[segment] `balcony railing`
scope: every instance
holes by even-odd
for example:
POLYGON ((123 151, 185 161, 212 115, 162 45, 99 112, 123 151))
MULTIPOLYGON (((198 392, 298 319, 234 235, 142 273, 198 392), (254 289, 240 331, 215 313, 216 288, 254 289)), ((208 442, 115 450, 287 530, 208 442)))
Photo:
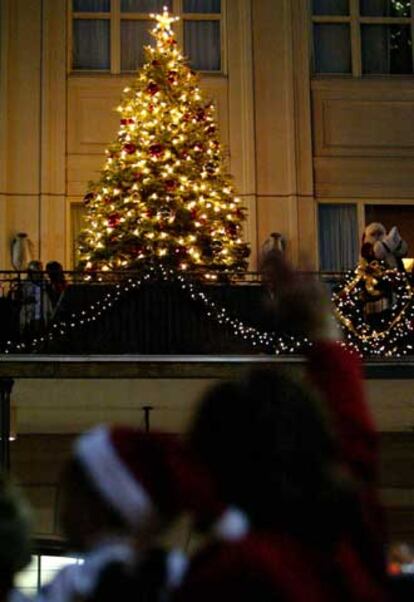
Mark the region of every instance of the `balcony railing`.
MULTIPOLYGON (((46 273, 36 273, 35 278, 26 272, 0 271, 0 353, 99 354, 189 354, 273 352, 273 337, 264 311, 270 297, 258 273, 225 273, 215 277, 207 273, 203 276, 194 274, 176 275, 167 271, 160 272, 156 270, 143 273, 126 272, 96 273, 88 278, 77 272, 65 272, 65 285, 53 286, 46 273)), ((322 280, 330 290, 343 280, 343 274, 335 273, 313 274, 322 280)))

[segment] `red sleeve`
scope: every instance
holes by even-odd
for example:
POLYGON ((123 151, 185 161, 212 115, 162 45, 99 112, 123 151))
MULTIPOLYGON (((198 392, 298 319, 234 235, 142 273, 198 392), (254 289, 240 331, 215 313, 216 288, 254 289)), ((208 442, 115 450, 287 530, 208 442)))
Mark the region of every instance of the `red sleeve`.
MULTIPOLYGON (((262 602, 286 602, 286 598, 281 596, 272 579, 268 578, 269 568, 262 561, 262 554, 254 555, 255 545, 251 548, 250 537, 238 543, 216 544, 203 550, 193 559, 188 572, 180 588, 173 597, 173 602, 252 602, 256 600, 262 602)), ((278 572, 277 565, 272 565, 273 572, 278 572)), ((297 583, 297 575, 294 576, 297 583)))
POLYGON ((357 355, 347 350, 338 343, 330 342, 317 342, 312 348, 309 354, 309 372, 312 381, 326 401, 330 413, 335 434, 339 443, 342 458, 348 465, 353 475, 364 480, 372 482, 376 479, 378 467, 378 436, 366 400, 363 383, 361 362, 357 355))

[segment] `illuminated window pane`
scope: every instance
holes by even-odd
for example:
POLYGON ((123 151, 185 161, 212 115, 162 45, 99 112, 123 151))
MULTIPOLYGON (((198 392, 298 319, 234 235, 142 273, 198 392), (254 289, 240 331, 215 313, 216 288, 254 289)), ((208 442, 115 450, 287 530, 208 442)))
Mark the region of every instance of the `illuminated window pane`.
POLYGON ((313 0, 313 14, 316 15, 349 15, 349 0, 313 0))
POLYGON ((362 25, 361 30, 363 74, 411 74, 413 71, 412 52, 412 46, 410 26, 400 25, 362 25))
POLYGON ((352 67, 351 57, 350 30, 348 24, 314 24, 314 51, 315 69, 316 73, 335 73, 342 74, 351 73, 352 67))
POLYGON ((380 16, 403 17, 409 17, 411 13, 411 7, 412 3, 411 0, 360 0, 360 14, 363 16, 380 16))
POLYGON ((110 0, 73 0, 73 12, 110 12, 110 0))
POLYGON ((219 71, 221 67, 220 36, 220 23, 217 21, 209 21, 186 21, 184 24, 184 40, 185 54, 189 57, 191 66, 195 69, 209 71, 219 71))
POLYGON ((184 0, 183 9, 184 13, 220 13, 221 11, 221 0, 184 0))
POLYGON ((97 19, 76 19, 73 23, 73 68, 78 69, 101 70, 108 70, 110 66, 110 49, 109 20, 97 19))
POLYGON ((66 566, 79 563, 79 559, 77 558, 61 556, 55 556, 41 555, 41 562, 40 583, 41 587, 42 587, 48 583, 56 576, 57 572, 66 566))
POLYGON ((172 8, 172 0, 121 0, 121 11, 124 12, 150 13, 153 12, 161 12, 165 5, 171 12, 172 8))
POLYGON ((135 21, 123 20, 121 23, 121 67, 122 71, 134 71, 145 62, 144 46, 154 43, 154 40, 150 34, 151 22, 147 21, 135 21))
POLYGON ((30 564, 22 571, 17 574, 15 578, 15 586, 24 594, 28 596, 32 596, 36 595, 38 590, 39 584, 39 556, 32 556, 30 564))
POLYGON ((320 268, 323 271, 333 272, 346 270, 354 267, 358 259, 358 239, 357 216, 356 206, 353 204, 320 204, 318 208, 319 228, 319 246, 320 268))

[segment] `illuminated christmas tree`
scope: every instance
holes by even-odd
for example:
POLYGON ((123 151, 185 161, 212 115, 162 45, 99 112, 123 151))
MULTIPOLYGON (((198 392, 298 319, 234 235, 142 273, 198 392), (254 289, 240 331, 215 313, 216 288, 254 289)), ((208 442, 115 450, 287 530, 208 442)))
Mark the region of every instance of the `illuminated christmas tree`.
POLYGON ((119 108, 120 127, 116 142, 109 147, 105 166, 99 180, 92 184, 84 200, 87 208, 85 229, 81 233, 79 245, 81 268, 89 270, 133 269, 159 263, 182 270, 209 269, 246 269, 249 250, 241 238, 245 212, 234 192, 231 179, 225 171, 222 146, 219 144, 214 105, 204 98, 199 88, 197 76, 190 69, 178 49, 171 25, 175 20, 165 8, 162 15, 151 15, 157 20, 153 33, 157 45, 145 49, 147 61, 130 87, 126 88, 119 108))

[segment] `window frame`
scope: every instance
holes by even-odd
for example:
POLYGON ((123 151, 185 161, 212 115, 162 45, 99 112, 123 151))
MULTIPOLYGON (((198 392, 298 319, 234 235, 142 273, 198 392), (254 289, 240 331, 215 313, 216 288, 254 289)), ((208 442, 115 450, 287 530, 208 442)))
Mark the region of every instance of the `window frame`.
POLYGON ((414 72, 406 74, 394 74, 390 73, 378 74, 364 74, 362 71, 362 45, 361 41, 362 37, 361 32, 361 25, 410 25, 412 42, 411 47, 413 68, 414 70, 414 4, 412 4, 410 17, 403 17, 364 16, 360 15, 360 0, 349 0, 349 15, 314 15, 312 9, 312 0, 309 0, 309 12, 311 19, 312 34, 311 39, 314 40, 313 28, 315 24, 347 24, 350 28, 350 44, 352 67, 351 73, 324 73, 316 72, 315 65, 314 45, 312 42, 312 55, 313 77, 334 77, 357 78, 366 77, 371 78, 375 77, 410 78, 414 76, 414 72))
MULTIPOLYGON (((72 10, 73 0, 67 0, 67 34, 68 38, 67 69, 69 75, 96 74, 107 76, 112 75, 122 75, 136 73, 136 70, 121 71, 121 20, 138 20, 149 21, 149 13, 121 12, 121 0, 110 0, 110 12, 76 12, 72 10), (110 39, 110 69, 74 69, 72 65, 73 59, 73 22, 77 19, 94 20, 103 19, 109 21, 110 39)), ((220 21, 220 70, 197 70, 198 73, 209 75, 227 75, 227 35, 226 30, 227 0, 221 0, 221 13, 183 13, 183 0, 172 0, 172 9, 171 14, 179 17, 179 21, 173 25, 179 46, 184 52, 184 21, 220 21)))
MULTIPOLYGON (((356 213, 359 242, 361 242, 366 225, 366 206, 373 205, 384 205, 388 206, 393 205, 400 205, 413 206, 413 201, 409 198, 388 198, 368 197, 363 199, 355 197, 317 197, 314 207, 314 212, 316 227, 317 239, 317 263, 318 269, 320 272, 321 261, 319 251, 319 218, 318 220, 319 205, 324 204, 334 205, 339 204, 348 204, 356 206, 356 213)), ((414 255, 414 249, 412 249, 413 257, 414 255)))

